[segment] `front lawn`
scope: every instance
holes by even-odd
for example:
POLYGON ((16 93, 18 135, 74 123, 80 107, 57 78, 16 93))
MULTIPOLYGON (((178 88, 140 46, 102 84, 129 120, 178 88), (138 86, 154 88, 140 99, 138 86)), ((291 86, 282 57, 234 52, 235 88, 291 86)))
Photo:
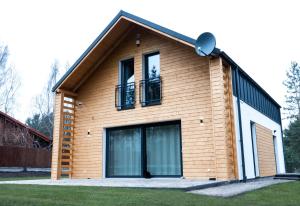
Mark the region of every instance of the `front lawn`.
POLYGON ((141 189, 119 188, 88 187, 68 186, 48 186, 26 185, 0 185, 0 205, 29 206, 37 205, 42 206, 69 205, 86 206, 101 205, 106 206, 129 205, 155 206, 158 205, 182 206, 189 205, 220 205, 224 206, 229 205, 254 205, 258 206, 263 205, 300 205, 300 182, 291 182, 271 186, 231 198, 220 198, 197 195, 188 193, 178 190, 156 189, 141 189))

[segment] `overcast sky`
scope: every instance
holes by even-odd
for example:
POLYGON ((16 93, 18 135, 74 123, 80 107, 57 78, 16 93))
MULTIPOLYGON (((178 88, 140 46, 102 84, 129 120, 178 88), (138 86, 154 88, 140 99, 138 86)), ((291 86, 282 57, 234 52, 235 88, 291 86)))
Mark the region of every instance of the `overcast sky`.
POLYGON ((122 1, 113 0, 103 1, 79 1, 45 0, 41 1, 28 0, 24 1, 6 0, 0 0, 0 42, 7 44, 10 50, 10 60, 15 66, 21 78, 22 85, 18 94, 18 107, 15 113, 15 117, 22 121, 32 114, 33 98, 40 93, 47 80, 47 76, 52 62, 56 59, 60 62, 62 76, 67 61, 71 66, 121 9, 193 38, 206 31, 212 32, 217 38, 217 47, 226 52, 276 100, 283 106, 285 89, 282 83, 285 77, 285 70, 289 67, 292 60, 300 62, 300 16, 299 12, 300 6, 299 2, 286 0, 282 1, 219 1, 215 0, 195 1, 132 0, 122 1))

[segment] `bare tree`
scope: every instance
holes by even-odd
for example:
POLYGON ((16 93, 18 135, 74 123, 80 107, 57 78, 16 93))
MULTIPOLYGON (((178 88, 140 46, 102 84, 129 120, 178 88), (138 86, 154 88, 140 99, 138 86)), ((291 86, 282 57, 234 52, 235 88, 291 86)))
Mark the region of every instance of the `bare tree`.
POLYGON ((8 64, 8 61, 9 51, 7 46, 0 45, 0 110, 2 110, 6 113, 12 113, 14 109, 16 101, 16 93, 18 89, 20 86, 20 80, 18 75, 14 67, 13 66, 8 64))
POLYGON ((0 44, 0 88, 3 85, 5 81, 4 82, 4 78, 6 75, 6 66, 8 58, 8 47, 6 46, 4 46, 0 44))
POLYGON ((47 83, 43 89, 41 94, 35 97, 35 113, 32 118, 28 118, 26 121, 27 124, 32 127, 38 130, 51 138, 52 136, 53 130, 53 114, 54 98, 54 94, 52 91, 53 86, 56 84, 59 72, 59 64, 57 60, 55 60, 51 67, 51 69, 47 83))

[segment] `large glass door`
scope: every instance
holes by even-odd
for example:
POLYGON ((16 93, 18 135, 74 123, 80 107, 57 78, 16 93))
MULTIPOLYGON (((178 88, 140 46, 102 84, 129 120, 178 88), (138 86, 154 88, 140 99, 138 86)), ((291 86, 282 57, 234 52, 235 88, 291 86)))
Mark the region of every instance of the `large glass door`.
POLYGON ((107 144, 106 175, 108 177, 169 177, 173 176, 175 177, 182 176, 181 141, 180 122, 171 122, 167 123, 161 123, 120 128, 108 129, 107 135, 107 144))
POLYGON ((142 176, 141 167, 141 132, 140 128, 132 128, 130 129, 114 129, 109 131, 109 137, 107 140, 107 151, 108 149, 107 158, 107 176, 110 177, 142 176))
POLYGON ((181 158, 180 135, 180 128, 178 124, 172 125, 156 126, 146 127, 146 140, 147 162, 147 170, 151 176, 181 176, 181 158))

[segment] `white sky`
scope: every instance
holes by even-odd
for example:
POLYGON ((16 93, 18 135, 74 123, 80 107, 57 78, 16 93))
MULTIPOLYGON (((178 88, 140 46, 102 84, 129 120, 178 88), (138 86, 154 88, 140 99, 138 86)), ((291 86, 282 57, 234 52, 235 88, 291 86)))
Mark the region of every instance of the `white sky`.
POLYGON ((121 9, 196 39, 203 32, 208 31, 213 33, 217 40, 217 47, 225 51, 230 56, 272 96, 283 106, 285 89, 281 82, 285 79, 285 70, 289 67, 292 60, 300 62, 300 31, 299 24, 300 16, 299 12, 300 2, 287 0, 281 1, 234 1, 230 0, 224 1, 197 0, 193 1, 134 0, 120 1, 115 0, 97 1, 86 0, 82 1, 45 0, 41 1, 28 0, 24 1, 8 0, 0 0, 0 41, 8 45, 10 50, 10 60, 15 66, 21 77, 22 84, 18 97, 18 107, 15 113, 16 118, 23 121, 32 113, 33 97, 40 93, 46 82, 51 63, 56 59, 61 63, 62 71, 67 62, 72 65, 75 61, 121 9))

